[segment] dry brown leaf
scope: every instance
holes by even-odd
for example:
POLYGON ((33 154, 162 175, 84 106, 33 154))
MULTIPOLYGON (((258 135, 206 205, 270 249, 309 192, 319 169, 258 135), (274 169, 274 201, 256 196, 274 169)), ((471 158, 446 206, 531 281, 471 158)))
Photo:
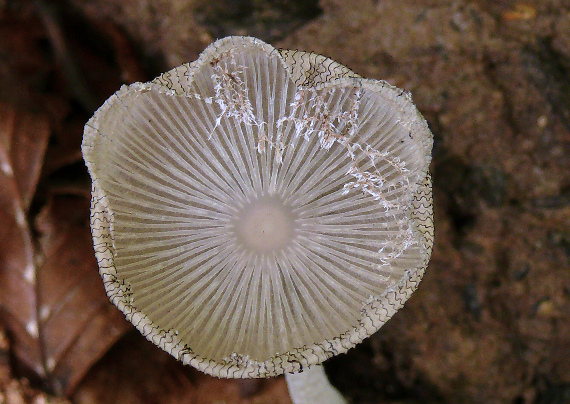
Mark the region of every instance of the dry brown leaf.
POLYGON ((54 132, 46 153, 42 174, 43 178, 49 176, 58 170, 68 165, 71 165, 82 161, 82 156, 80 148, 81 144, 83 127, 85 122, 82 117, 71 115, 67 116, 61 118, 62 124, 55 128, 54 132))
POLYGON ((11 374, 9 352, 9 343, 6 335, 3 329, 0 329, 0 389, 3 389, 9 382, 11 378, 11 374))
MULTIPOLYGON (((39 337, 36 316, 36 284, 35 280, 36 258, 33 241, 27 217, 25 195, 33 194, 35 190, 35 181, 25 181, 27 173, 35 170, 22 168, 24 157, 21 164, 14 161, 11 156, 21 154, 13 150, 23 150, 18 144, 25 144, 38 134, 25 131, 14 131, 13 121, 33 119, 33 117, 17 116, 13 120, 5 118, 10 115, 10 109, 4 105, 0 130, 0 221, 2 225, 0 229, 0 301, 2 318, 14 339, 13 349, 18 357, 27 356, 41 357, 34 342, 39 337), (30 184, 34 186, 30 188, 20 184, 30 184), (21 171, 16 172, 17 166, 21 171)), ((32 152, 28 161, 29 167, 36 167, 41 164, 43 157, 42 153, 32 152)), ((25 363, 41 374, 42 368, 40 362, 25 363)), ((47 131, 42 134, 47 139, 49 132, 47 131)))
POLYGON ((119 403, 124 404, 164 404, 168 403, 189 404, 291 404, 284 377, 251 380, 227 379, 220 379, 209 376, 193 368, 183 365, 174 358, 148 341, 134 329, 112 347, 109 351, 92 369, 75 391, 72 399, 75 404, 119 403), (255 384, 244 388, 244 382, 255 384))
POLYGON ((16 112, 9 107, 0 105, 0 224, 0 318, 7 328, 12 342, 12 349, 19 362, 42 378, 51 389, 59 393, 69 393, 81 379, 89 368, 130 325, 122 317, 110 304, 104 292, 93 253, 88 226, 89 201, 86 197, 53 196, 37 217, 35 230, 30 226, 28 208, 35 192, 49 134, 48 122, 40 117, 16 112), (40 235, 39 243, 33 239, 36 232, 40 235))
MULTIPOLYGON (((9 104, 0 106, 0 131, 9 132, 11 127, 16 131, 27 129, 18 127, 22 125, 35 126, 40 136, 49 123, 52 137, 49 149, 56 149, 43 168, 43 175, 48 167, 48 174, 68 163, 72 163, 81 160, 80 148, 82 125, 76 126, 77 130, 70 130, 70 125, 79 120, 73 112, 70 100, 65 98, 63 79, 54 60, 45 49, 49 39, 36 13, 32 11, 30 4, 25 4, 21 12, 5 10, 0 16, 0 85, 0 101, 9 104), (24 119, 9 107, 16 106, 22 110, 41 110, 43 115, 37 115, 32 119, 24 119)), ((45 148, 45 144, 37 145, 31 144, 38 152, 45 148)), ((4 133, 0 136, 4 141, 11 139, 4 133)), ((29 159, 25 152, 20 156, 29 159)), ((10 145, 5 145, 7 151, 10 145)), ((44 159, 38 159, 40 164, 44 159)))
POLYGON ((37 185, 50 132, 49 123, 47 117, 43 115, 26 114, 17 111, 9 105, 0 104, 0 140, 9 160, 12 172, 17 173, 14 177, 22 202, 22 208, 27 211, 37 185))
POLYGON ((11 373, 9 362, 9 344, 6 336, 4 330, 0 329, 0 403, 5 404, 71 404, 67 399, 54 397, 48 395, 44 392, 31 388, 26 378, 21 380, 14 379, 11 373))
POLYGON ((42 264, 38 271, 38 278, 40 302, 39 312, 40 316, 45 362, 51 383, 56 389, 69 393, 89 369, 130 326, 124 319, 123 315, 110 304, 105 294, 94 257, 89 229, 89 200, 83 197, 67 196, 53 196, 37 218, 36 226, 40 235, 40 247, 43 257, 42 264))
POLYGON ((33 13, 25 11, 28 5, 22 4, 22 12, 18 13, 8 9, 0 11, 0 51, 2 56, 0 64, 0 100, 20 107, 35 106, 42 104, 43 94, 33 91, 39 87, 46 88, 51 82, 49 78, 53 78, 54 67, 52 62, 46 59, 43 44, 45 40, 45 34, 41 25, 33 13))
POLYGON ((525 4, 519 3, 515 4, 511 10, 505 11, 502 14, 503 20, 507 21, 530 20, 536 17, 537 13, 537 10, 535 6, 530 4, 525 4))
MULTIPOLYGON (((69 24, 70 17, 77 17, 74 13, 44 1, 22 2, 21 7, 0 10, 0 100, 27 110, 40 109, 50 120, 52 135, 42 173, 44 178, 65 166, 82 161, 80 147, 82 138, 83 126, 91 113, 122 84, 121 73, 127 78, 140 78, 143 73, 137 62, 136 57, 126 37, 116 28, 108 34, 104 32, 94 38, 91 34, 106 25, 90 28, 80 22, 74 21, 75 26, 69 24), (107 55, 116 51, 116 62, 108 60, 107 55), (73 30, 79 25, 83 29, 73 30)), ((0 120, 4 112, 0 111, 0 120)))

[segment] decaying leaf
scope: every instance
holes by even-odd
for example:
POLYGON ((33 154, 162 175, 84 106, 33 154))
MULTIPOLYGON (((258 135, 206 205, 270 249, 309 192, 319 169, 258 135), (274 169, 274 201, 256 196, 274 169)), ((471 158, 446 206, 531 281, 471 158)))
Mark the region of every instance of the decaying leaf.
POLYGON ((109 351, 92 369, 80 384, 73 394, 72 401, 77 404, 117 403, 124 404, 158 404, 165 403, 204 404, 291 404, 285 380, 283 377, 259 380, 248 380, 255 385, 243 386, 243 380, 233 380, 214 378, 178 362, 168 354, 158 349, 137 332, 129 332, 114 345, 109 351))
POLYGON ((35 220, 35 230, 30 222, 29 206, 35 192, 50 131, 49 124, 40 116, 19 113, 6 106, 0 106, 0 218, 0 318, 7 329, 15 356, 24 368, 33 370, 53 391, 69 393, 89 368, 128 327, 120 314, 109 305, 98 276, 96 262, 93 257, 88 225, 89 200, 84 197, 52 196, 35 220), (39 241, 34 239, 39 233, 39 241))
POLYGON ((38 276, 40 305, 39 310, 45 359, 48 375, 54 386, 68 392, 77 384, 92 365, 130 326, 124 319, 121 313, 113 308, 109 303, 97 272, 97 264, 93 256, 88 224, 89 201, 86 197, 63 196, 53 197, 36 219, 36 226, 40 236, 40 248, 43 258, 41 267, 37 271, 38 276))
POLYGON ((0 139, 12 165, 12 172, 17 173, 14 177, 23 205, 24 210, 28 208, 35 190, 40 173, 50 131, 47 117, 40 115, 29 115, 20 114, 12 108, 4 104, 0 104, 0 139))
MULTIPOLYGON (((7 325, 14 342, 13 347, 16 356, 23 359, 24 363, 39 374, 43 374, 41 355, 37 342, 39 337, 36 305, 36 258, 33 241, 27 217, 27 206, 25 196, 33 194, 36 184, 32 181, 25 181, 26 173, 33 170, 22 168, 12 157, 19 154, 20 145, 28 143, 30 138, 39 136, 47 140, 50 130, 44 130, 41 134, 15 129, 19 127, 24 128, 29 124, 15 125, 14 121, 32 121, 39 118, 31 116, 18 116, 6 106, 4 110, 0 130, 0 191, 0 249, 0 300, 3 321, 7 325), (19 184, 32 183, 32 188, 25 189, 19 184)), ((43 159, 43 153, 30 153, 27 167, 38 167, 43 159)))
POLYGON ((71 404, 68 400, 64 398, 50 396, 44 392, 31 388, 26 378, 21 380, 14 379, 11 373, 9 363, 9 342, 4 330, 0 329, 0 403, 5 404, 71 404))

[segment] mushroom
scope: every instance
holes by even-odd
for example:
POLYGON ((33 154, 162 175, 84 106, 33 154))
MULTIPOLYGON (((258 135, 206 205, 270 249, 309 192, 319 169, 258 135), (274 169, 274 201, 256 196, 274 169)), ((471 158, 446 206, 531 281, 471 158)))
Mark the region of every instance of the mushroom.
POLYGON ((416 288, 428 264, 433 242, 431 184, 428 168, 431 158, 432 136, 425 121, 412 102, 409 94, 382 81, 365 79, 330 59, 313 53, 277 49, 252 37, 228 37, 211 44, 195 62, 178 67, 149 82, 125 86, 111 96, 86 124, 82 149, 92 180, 92 231, 96 256, 108 296, 145 337, 181 361, 213 376, 228 378, 259 378, 295 373, 287 376, 294 403, 343 402, 342 398, 326 380, 320 363, 355 346, 380 328, 400 308, 416 288), (325 390, 315 398, 302 398, 319 385, 325 390), (305 376, 314 380, 309 389, 301 387, 305 376))

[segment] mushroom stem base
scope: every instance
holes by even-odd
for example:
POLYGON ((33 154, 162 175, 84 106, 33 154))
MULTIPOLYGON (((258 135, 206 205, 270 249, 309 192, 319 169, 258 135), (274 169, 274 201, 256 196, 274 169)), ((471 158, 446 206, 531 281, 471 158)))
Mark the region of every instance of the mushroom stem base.
POLYGON ((329 382, 325 373, 323 365, 314 365, 300 373, 294 373, 285 374, 290 395, 294 404, 346 404, 347 402, 339 392, 329 382))

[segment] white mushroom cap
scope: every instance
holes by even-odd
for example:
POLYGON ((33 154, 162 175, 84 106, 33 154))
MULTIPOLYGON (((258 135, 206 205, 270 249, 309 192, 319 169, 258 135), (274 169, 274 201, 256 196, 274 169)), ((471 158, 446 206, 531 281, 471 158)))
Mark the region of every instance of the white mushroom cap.
POLYGON ((230 36, 209 46, 195 62, 175 68, 149 83, 124 86, 100 108, 86 126, 82 149, 93 181, 92 230, 96 254, 109 298, 147 338, 183 362, 212 375, 222 377, 263 377, 298 371, 346 351, 376 331, 400 308, 416 288, 427 266, 433 242, 431 187, 428 171, 433 135, 408 94, 382 81, 363 79, 345 67, 323 56, 302 52, 278 50, 255 38, 230 36))

